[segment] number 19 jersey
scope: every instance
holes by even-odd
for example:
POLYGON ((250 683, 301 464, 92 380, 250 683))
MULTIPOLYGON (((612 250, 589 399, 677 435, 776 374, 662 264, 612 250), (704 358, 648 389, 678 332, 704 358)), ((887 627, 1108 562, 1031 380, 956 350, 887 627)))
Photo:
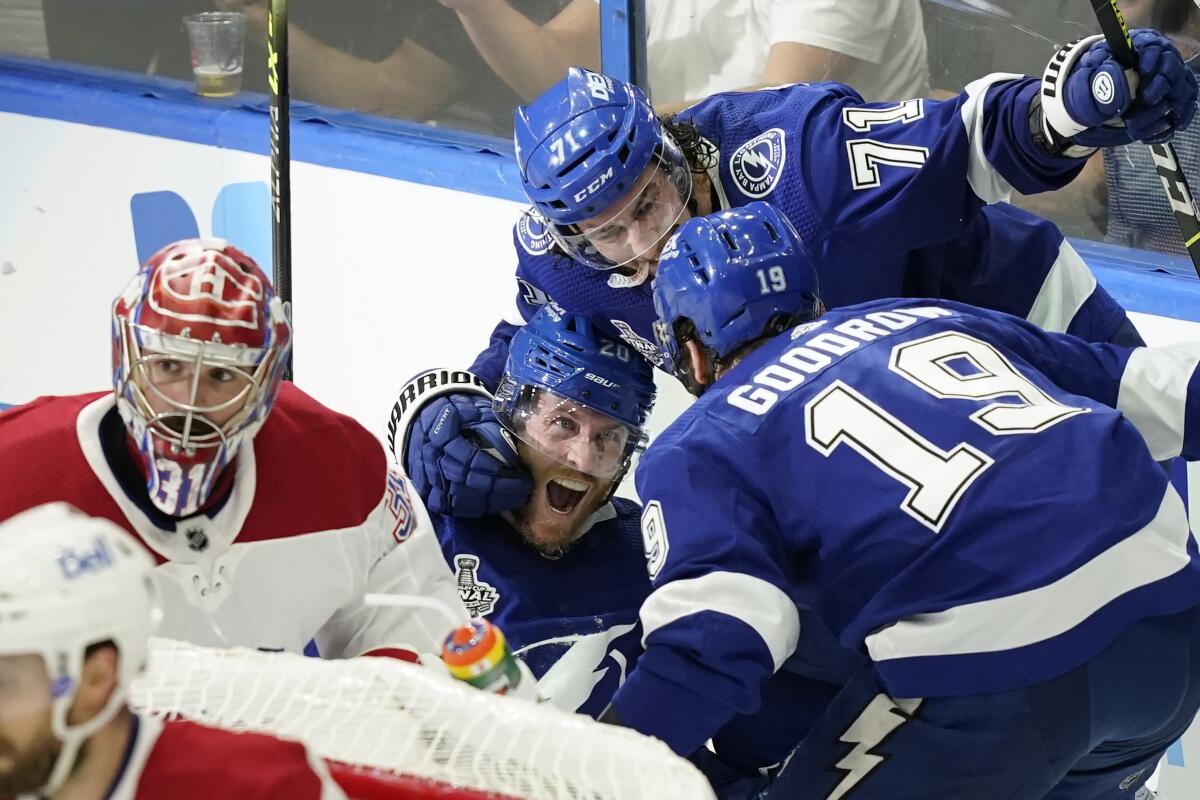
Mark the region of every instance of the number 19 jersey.
POLYGON ((776 671, 810 659, 800 622, 814 616, 848 649, 870 657, 891 697, 908 698, 979 694, 1028 686, 1067 672, 1101 650, 1135 620, 1200 605, 1200 569, 1182 501, 1155 459, 1200 456, 1200 401, 1195 376, 1200 347, 1132 350, 1046 333, 1016 318, 937 300, 890 300, 839 309, 771 340, 732 369, 653 444, 638 469, 646 554, 655 589, 641 611, 647 651, 616 700, 617 712, 687 753, 737 713, 753 713, 765 682, 776 671), (689 708, 689 722, 675 726, 671 708, 689 708))

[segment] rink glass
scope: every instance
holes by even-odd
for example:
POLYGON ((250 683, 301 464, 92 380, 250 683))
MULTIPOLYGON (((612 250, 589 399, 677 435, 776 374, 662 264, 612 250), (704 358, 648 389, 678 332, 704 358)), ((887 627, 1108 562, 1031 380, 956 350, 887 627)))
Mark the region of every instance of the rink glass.
POLYGON ((194 80, 197 93, 210 97, 221 97, 233 95, 241 90, 244 54, 246 16, 241 12, 207 12, 184 17, 184 23, 188 36, 194 80))

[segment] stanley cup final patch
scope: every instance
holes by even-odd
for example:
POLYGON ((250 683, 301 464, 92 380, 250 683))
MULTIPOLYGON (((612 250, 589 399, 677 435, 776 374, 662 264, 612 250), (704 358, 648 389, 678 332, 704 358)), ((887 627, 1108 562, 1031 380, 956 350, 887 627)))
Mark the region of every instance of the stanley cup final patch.
POLYGON ((772 128, 745 143, 735 150, 730 159, 730 171, 733 178, 743 193, 752 198, 762 198, 772 191, 782 174, 786 156, 785 133, 781 128, 772 128))
POLYGON ((493 612, 500 593, 490 584, 480 579, 478 574, 479 560, 477 556, 466 554, 457 554, 454 558, 457 585, 461 600, 468 611, 474 617, 483 617, 493 612))

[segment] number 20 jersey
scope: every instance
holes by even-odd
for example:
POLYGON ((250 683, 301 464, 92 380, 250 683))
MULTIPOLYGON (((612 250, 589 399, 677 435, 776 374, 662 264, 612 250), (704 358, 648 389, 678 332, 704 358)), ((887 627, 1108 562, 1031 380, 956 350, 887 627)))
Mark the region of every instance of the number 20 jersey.
POLYGON ((1127 349, 1045 332, 1015 317, 936 300, 890 300, 839 309, 770 341, 738 364, 664 432, 644 456, 637 474, 648 563, 655 587, 641 611, 646 651, 614 702, 621 717, 687 753, 737 713, 753 713, 769 676, 814 659, 800 621, 814 615, 847 649, 868 655, 893 698, 953 696, 1001 691, 1047 680, 1083 663, 1139 618, 1172 613, 1200 603, 1200 572, 1182 501, 1155 459, 1200 456, 1200 397, 1195 374, 1200 347, 1127 349), (689 708, 690 720, 678 720, 677 708, 689 708))

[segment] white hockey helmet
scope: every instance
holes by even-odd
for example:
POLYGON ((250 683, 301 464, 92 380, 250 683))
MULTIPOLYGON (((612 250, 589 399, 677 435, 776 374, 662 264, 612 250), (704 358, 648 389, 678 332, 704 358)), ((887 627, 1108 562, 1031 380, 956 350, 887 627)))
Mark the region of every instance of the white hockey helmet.
POLYGON ((28 510, 0 523, 0 655, 41 655, 51 682, 51 728, 63 745, 44 792, 51 793, 66 779, 82 741, 108 722, 123 705, 129 685, 146 663, 149 639, 162 615, 152 574, 154 562, 138 541, 111 521, 87 516, 66 503, 51 503, 28 510), (90 645, 112 641, 119 653, 118 684, 104 709, 92 719, 73 727, 66 718, 80 684, 85 652, 90 645))

